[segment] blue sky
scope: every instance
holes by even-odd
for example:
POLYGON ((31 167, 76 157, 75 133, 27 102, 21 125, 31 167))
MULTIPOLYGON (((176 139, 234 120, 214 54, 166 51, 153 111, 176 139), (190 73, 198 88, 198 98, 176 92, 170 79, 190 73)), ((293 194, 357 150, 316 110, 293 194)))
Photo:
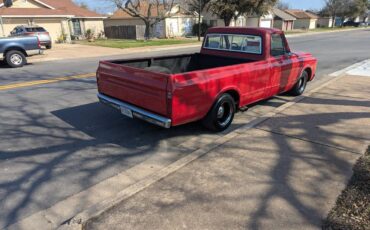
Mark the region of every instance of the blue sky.
MULTIPOLYGON (((324 0, 281 0, 289 4, 291 8, 298 9, 320 9, 322 8, 324 4, 324 0)), ((114 8, 112 4, 107 0, 73 0, 76 2, 83 2, 87 4, 92 9, 97 9, 99 12, 106 13, 112 12, 114 8)))
POLYGON ((296 9, 320 9, 324 6, 325 2, 324 0, 283 0, 283 2, 285 2, 289 4, 291 8, 296 9))

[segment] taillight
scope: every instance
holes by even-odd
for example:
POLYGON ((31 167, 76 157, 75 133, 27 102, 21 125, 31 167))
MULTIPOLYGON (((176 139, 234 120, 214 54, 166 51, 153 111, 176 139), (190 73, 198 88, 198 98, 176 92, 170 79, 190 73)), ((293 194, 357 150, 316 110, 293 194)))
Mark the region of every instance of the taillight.
POLYGON ((41 50, 41 45, 40 40, 37 36, 38 44, 38 46, 41 50))

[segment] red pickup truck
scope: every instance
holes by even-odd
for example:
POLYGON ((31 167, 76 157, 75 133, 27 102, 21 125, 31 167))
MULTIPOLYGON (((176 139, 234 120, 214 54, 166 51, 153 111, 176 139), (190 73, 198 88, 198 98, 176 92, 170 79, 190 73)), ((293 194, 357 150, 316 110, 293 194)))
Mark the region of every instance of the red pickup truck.
POLYGON ((152 57, 140 59, 101 61, 97 71, 98 97, 101 102, 120 110, 122 114, 132 118, 138 118, 163 127, 168 128, 199 120, 208 128, 215 131, 222 131, 228 128, 232 122, 236 111, 258 101, 286 92, 296 96, 300 95, 304 92, 307 82, 313 80, 316 71, 317 61, 310 53, 292 52, 282 31, 273 29, 226 27, 208 29, 200 53, 184 55, 152 57))

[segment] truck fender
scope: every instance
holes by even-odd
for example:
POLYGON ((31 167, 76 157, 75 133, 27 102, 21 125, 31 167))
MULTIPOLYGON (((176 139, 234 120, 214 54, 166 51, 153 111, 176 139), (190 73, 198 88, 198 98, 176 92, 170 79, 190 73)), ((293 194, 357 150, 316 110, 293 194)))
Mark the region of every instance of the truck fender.
POLYGON ((24 46, 21 44, 16 43, 12 42, 8 44, 4 47, 4 55, 8 52, 12 50, 17 50, 22 52, 22 54, 23 52, 26 57, 27 55, 27 54, 25 50, 26 50, 24 46))
MULTIPOLYGON (((302 76, 303 72, 306 71, 308 72, 309 77, 309 81, 313 80, 313 75, 312 77, 313 72, 312 67, 308 65, 307 65, 303 67, 300 72, 299 77, 302 76)), ((299 79, 300 78, 297 78, 297 82, 299 79)))
POLYGON ((240 94, 241 96, 239 89, 238 89, 235 87, 230 87, 226 88, 220 91, 220 92, 217 96, 217 98, 216 96, 212 105, 224 94, 227 93, 229 94, 234 98, 236 106, 238 106, 240 101, 240 94))

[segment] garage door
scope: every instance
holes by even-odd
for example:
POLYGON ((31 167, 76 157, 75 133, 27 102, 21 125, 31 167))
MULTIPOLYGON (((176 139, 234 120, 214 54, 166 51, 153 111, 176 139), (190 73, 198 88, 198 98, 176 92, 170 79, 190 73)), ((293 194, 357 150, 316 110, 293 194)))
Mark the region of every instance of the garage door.
POLYGON ((260 27, 267 28, 271 28, 272 26, 272 21, 270 20, 261 20, 260 27))
POLYGON ((37 19, 39 20, 34 20, 34 24, 42 27, 46 29, 49 33, 52 39, 52 40, 54 44, 55 42, 62 33, 62 29, 61 22, 60 20, 52 20, 54 19, 47 20, 37 19))

